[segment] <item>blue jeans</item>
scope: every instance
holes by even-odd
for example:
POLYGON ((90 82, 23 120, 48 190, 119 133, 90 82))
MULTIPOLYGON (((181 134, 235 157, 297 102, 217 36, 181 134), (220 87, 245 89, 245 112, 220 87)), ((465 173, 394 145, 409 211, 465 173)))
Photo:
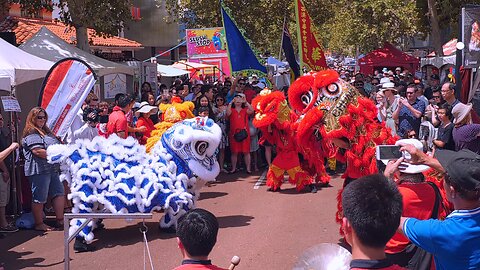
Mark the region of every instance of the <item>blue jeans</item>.
POLYGON ((64 189, 63 185, 60 181, 59 174, 55 172, 50 172, 52 173, 28 176, 29 181, 31 184, 32 198, 32 202, 42 204, 46 203, 48 196, 53 198, 59 196, 64 196, 64 189))

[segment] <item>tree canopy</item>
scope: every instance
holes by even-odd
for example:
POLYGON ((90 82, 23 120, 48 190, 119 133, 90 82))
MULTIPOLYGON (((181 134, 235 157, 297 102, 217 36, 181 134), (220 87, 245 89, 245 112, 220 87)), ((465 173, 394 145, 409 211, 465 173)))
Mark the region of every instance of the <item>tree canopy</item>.
MULTIPOLYGON (((324 46, 329 50, 340 52, 353 52, 356 47, 364 52, 379 47, 385 42, 390 42, 397 45, 407 45, 409 39, 413 37, 425 37, 432 32, 431 20, 428 16, 428 1, 433 1, 436 8, 438 21, 443 35, 449 38, 456 34, 458 15, 462 6, 468 3, 480 3, 480 0, 352 0, 322 0, 321 2, 313 0, 303 0, 320 34, 324 46), (444 31, 449 28, 453 31, 444 31)), ((276 55, 280 47, 282 26, 285 15, 295 43, 296 41, 294 1, 274 0, 259 0, 255 1, 241 0, 224 0, 225 4, 232 10, 232 16, 260 52, 269 51, 276 55)), ((222 25, 219 0, 165 0, 170 15, 173 19, 186 24, 187 28, 213 27, 222 25)))
MULTIPOLYGON (((89 52, 89 42, 87 34, 87 28, 91 28, 95 30, 98 35, 118 35, 118 31, 124 27, 124 24, 131 20, 130 8, 132 5, 131 0, 84 0, 80 1, 70 0, 60 0, 59 6, 60 10, 61 20, 68 25, 72 26, 76 29, 77 47, 89 52)), ((10 3, 19 3, 22 9, 29 14, 35 14, 35 12, 44 8, 51 10, 53 9, 53 5, 51 1, 28 0, 0 0, 1 13, 5 14, 8 10, 10 3)))

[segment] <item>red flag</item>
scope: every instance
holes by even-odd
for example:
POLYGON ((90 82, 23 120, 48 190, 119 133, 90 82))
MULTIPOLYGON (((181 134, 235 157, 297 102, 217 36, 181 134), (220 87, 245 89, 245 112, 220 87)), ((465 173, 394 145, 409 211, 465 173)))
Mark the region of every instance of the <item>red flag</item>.
POLYGON ((315 28, 309 15, 302 1, 303 0, 295 0, 295 5, 297 28, 297 32, 299 47, 300 62, 302 67, 305 66, 314 71, 323 70, 327 68, 326 59, 318 38, 315 33, 315 28))

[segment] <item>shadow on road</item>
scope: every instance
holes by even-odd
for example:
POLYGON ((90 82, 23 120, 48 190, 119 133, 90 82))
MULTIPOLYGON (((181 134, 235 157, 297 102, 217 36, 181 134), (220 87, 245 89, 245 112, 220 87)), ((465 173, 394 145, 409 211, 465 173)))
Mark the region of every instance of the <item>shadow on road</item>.
POLYGON ((237 215, 233 215, 231 216, 217 217, 217 219, 219 223, 219 227, 221 228, 238 227, 249 226, 252 219, 253 221, 254 217, 252 216, 237 215))
POLYGON ((228 193, 224 192, 202 192, 201 191, 199 200, 202 200, 216 198, 222 197, 228 195, 228 193))
MULTIPOLYGON (((117 228, 106 228, 100 231, 95 233, 95 238, 96 240, 94 244, 96 250, 107 248, 114 248, 117 246, 128 246, 136 244, 143 241, 143 234, 139 231, 143 224, 140 222, 128 226, 117 228)), ((145 222, 145 225, 149 228, 146 234, 148 241, 152 241, 158 239, 170 239, 176 237, 175 233, 168 233, 160 231, 158 222, 150 222, 145 222)))
POLYGON ((21 230, 20 232, 5 235, 5 238, 0 240, 0 263, 4 263, 5 269, 22 269, 31 267, 34 268, 46 268, 61 264, 64 262, 62 261, 51 264, 45 265, 40 264, 45 261, 45 258, 31 258, 25 259, 25 255, 26 257, 34 253, 30 251, 22 252, 11 251, 11 249, 28 241, 36 237, 43 236, 45 233, 32 230, 21 230))

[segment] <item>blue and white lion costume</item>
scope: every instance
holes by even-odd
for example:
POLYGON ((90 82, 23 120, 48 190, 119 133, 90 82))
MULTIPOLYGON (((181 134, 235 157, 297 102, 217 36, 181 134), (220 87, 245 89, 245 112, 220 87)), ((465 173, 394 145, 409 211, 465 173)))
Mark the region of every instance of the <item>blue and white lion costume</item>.
MULTIPOLYGON (((99 136, 90 141, 81 139, 70 145, 54 145, 47 148, 48 162, 61 164, 61 180, 65 180, 70 184, 71 192, 67 197, 73 201, 72 213, 108 212, 115 213, 146 213, 156 210, 165 209, 165 214, 160 221, 160 227, 165 228, 175 227, 177 219, 187 211, 195 207, 195 202, 199 195, 199 189, 204 185, 205 181, 214 181, 220 171, 216 156, 217 149, 221 139, 222 132, 219 126, 211 119, 198 117, 177 123, 166 131, 149 154, 133 137, 122 139, 115 135, 111 135, 108 139, 99 136)), ((92 220, 78 235, 85 239, 86 243, 90 243, 94 239, 93 230, 95 224, 92 220)), ((70 235, 82 224, 79 220, 72 220, 70 224, 70 235)))

